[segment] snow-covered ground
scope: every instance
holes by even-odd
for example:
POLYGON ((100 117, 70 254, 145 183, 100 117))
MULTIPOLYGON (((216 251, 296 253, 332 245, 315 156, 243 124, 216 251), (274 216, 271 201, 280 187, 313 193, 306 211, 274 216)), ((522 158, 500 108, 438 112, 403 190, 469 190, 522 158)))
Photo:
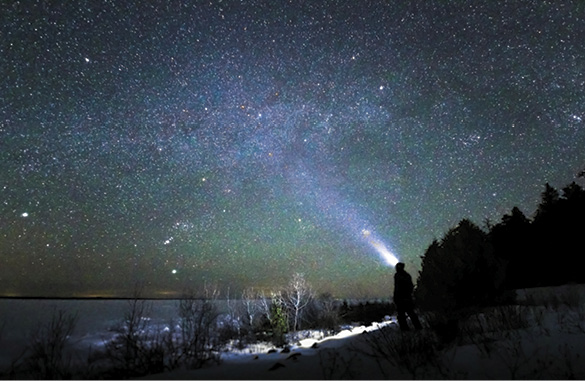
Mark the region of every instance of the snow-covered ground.
POLYGON ((361 326, 345 330, 332 337, 302 340, 291 346, 290 352, 268 352, 271 346, 258 346, 242 351, 234 351, 224 354, 222 363, 196 370, 180 370, 148 377, 155 379, 376 379, 441 378, 492 379, 585 379, 585 285, 571 285, 561 287, 523 290, 518 290, 518 305, 489 310, 475 316, 465 325, 454 343, 441 346, 430 329, 402 334, 398 331, 394 317, 367 327, 361 326))
MULTIPOLYGON (((485 310, 469 319, 462 327, 456 340, 450 343, 442 343, 431 329, 403 334, 398 331, 394 316, 370 326, 350 326, 333 336, 325 337, 318 331, 299 333, 304 339, 292 340, 289 348, 284 351, 267 343, 260 343, 222 353, 220 364, 211 363, 200 369, 178 369, 145 377, 147 379, 383 379, 431 378, 498 379, 526 378, 535 379, 584 379, 585 373, 585 285, 574 285, 552 288, 518 290, 518 304, 511 306, 485 310)), ((7 378, 6 367, 26 342, 25 329, 38 324, 40 311, 71 307, 78 313, 79 322, 70 340, 79 351, 91 345, 95 349, 114 334, 112 329, 123 315, 126 301, 60 301, 0 300, 0 311, 4 325, 0 342, 0 372, 7 378)), ((155 305, 156 319, 163 321, 173 316, 175 303, 168 301, 155 305)))
MULTIPOLYGON (((324 379, 353 378, 371 379, 380 377, 374 359, 357 359, 350 348, 357 337, 365 332, 375 330, 380 326, 395 324, 392 320, 368 326, 359 326, 343 330, 335 335, 320 339, 308 338, 300 340, 286 349, 276 348, 268 343, 258 344, 243 350, 232 350, 223 354, 221 364, 207 366, 201 369, 193 370, 178 370, 150 376, 144 379, 297 379, 324 379), (351 367, 356 369, 345 369, 351 367)), ((314 336, 319 336, 319 332, 314 332, 314 336)), ((309 331, 304 333, 310 335, 309 331)))

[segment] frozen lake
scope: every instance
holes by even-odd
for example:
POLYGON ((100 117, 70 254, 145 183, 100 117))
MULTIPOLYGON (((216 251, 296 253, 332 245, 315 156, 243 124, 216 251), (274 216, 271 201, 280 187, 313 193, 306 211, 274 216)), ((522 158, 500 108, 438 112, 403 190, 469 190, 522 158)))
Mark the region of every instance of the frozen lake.
MULTIPOLYGON (((109 338, 114 334, 114 330, 123 320, 125 315, 130 309, 130 300, 122 299, 0 299, 0 369, 10 364, 11 361, 21 354, 29 340, 31 333, 39 327, 50 322, 54 314, 63 311, 77 316, 77 323, 70 339, 78 354, 85 355, 90 347, 95 348, 101 347, 105 339, 109 338)), ((152 323, 169 324, 178 320, 178 300, 144 300, 151 308, 147 315, 152 323)), ((225 301, 218 301, 218 307, 219 311, 225 311, 225 301)))

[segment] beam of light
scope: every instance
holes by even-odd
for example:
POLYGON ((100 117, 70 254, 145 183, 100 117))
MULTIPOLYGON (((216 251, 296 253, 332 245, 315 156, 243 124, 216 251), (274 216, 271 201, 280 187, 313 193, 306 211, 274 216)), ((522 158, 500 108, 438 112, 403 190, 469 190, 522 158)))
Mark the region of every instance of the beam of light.
POLYGON ((389 266, 394 267, 399 261, 396 255, 391 252, 382 241, 372 236, 371 232, 367 229, 363 229, 362 234, 367 243, 373 247, 377 252, 382 260, 389 266))
POLYGON ((324 185, 323 182, 319 182, 308 167, 302 165, 300 168, 297 168, 296 176, 292 179, 296 186, 295 188, 300 190, 305 197, 309 196, 313 203, 320 212, 321 217, 324 217, 336 226, 341 228, 358 241, 367 243, 378 255, 384 264, 388 266, 395 266, 399 261, 398 257, 393 253, 381 239, 377 237, 370 225, 362 216, 359 209, 339 194, 334 187, 324 185))

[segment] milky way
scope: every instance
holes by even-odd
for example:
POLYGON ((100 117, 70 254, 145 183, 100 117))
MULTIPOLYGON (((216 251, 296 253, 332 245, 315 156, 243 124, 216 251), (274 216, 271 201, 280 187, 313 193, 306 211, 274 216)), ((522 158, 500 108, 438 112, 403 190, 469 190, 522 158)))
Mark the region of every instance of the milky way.
POLYGON ((0 5, 0 160, 0 293, 14 295, 127 295, 139 282, 153 295, 168 295, 209 282, 223 288, 274 287, 286 281, 292 272, 302 272, 317 289, 338 295, 389 296, 393 272, 368 242, 374 240, 398 255, 415 277, 427 245, 465 217, 481 225, 488 219, 494 222, 517 205, 529 216, 534 212, 546 182, 560 188, 571 182, 585 165, 585 10, 580 1, 428 1, 418 5, 397 5, 408 2, 307 1, 21 2, 0 5))

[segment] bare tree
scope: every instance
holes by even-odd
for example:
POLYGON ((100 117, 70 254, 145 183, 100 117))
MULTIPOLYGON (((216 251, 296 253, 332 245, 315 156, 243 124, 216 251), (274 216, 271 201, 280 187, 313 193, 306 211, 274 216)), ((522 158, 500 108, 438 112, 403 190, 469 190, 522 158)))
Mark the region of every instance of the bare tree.
POLYGON ((259 302, 259 308, 260 310, 264 315, 270 324, 272 324, 271 298, 268 297, 264 291, 260 291, 258 294, 259 302))
POLYGON ((284 301, 292 318, 292 327, 293 331, 297 331, 299 329, 305 307, 314 299, 314 293, 310 285, 301 273, 295 273, 289 283, 284 295, 284 301))
POLYGON ((227 316, 224 322, 224 325, 227 331, 235 331, 239 339, 241 336, 241 326, 242 328, 241 319, 242 315, 241 311, 241 307, 239 303, 235 300, 230 297, 230 289, 228 286, 226 294, 226 304, 228 312, 227 316))
POLYGON ((257 292, 252 288, 247 288, 242 291, 241 301, 244 307, 245 312, 246 316, 247 322, 251 328, 254 328, 255 318, 258 312, 262 310, 258 300, 262 300, 257 292))

